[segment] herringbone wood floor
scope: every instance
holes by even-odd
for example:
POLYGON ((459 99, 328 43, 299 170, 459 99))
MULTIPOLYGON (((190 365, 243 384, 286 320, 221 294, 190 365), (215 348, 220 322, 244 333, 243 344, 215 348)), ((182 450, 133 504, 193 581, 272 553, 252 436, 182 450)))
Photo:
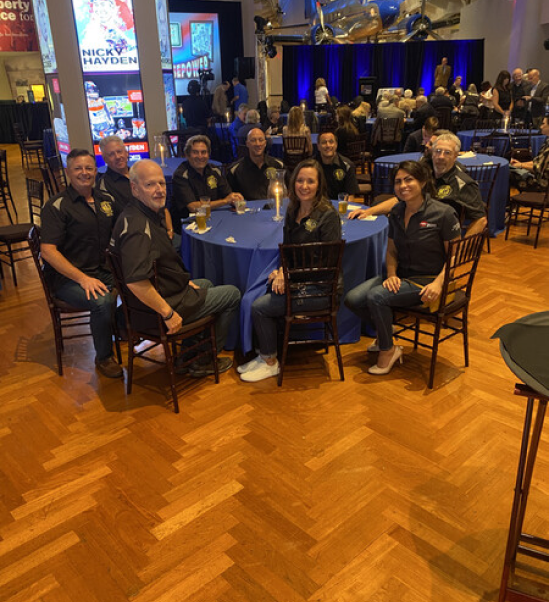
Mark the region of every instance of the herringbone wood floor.
MULTIPOLYGON (((500 234, 481 262, 471 313, 471 367, 465 370, 459 339, 443 344, 433 392, 425 388, 428 354, 406 348, 405 363, 386 377, 368 376, 367 339, 344 348, 345 382, 339 382, 334 358, 307 352, 294 355, 282 389, 273 379, 252 386, 241 383, 233 371, 222 376, 219 386, 208 380, 190 382, 182 377, 181 415, 173 414, 167 402, 167 380, 159 368, 138 364, 133 395, 125 397, 122 382, 97 377, 90 340, 67 343, 64 378, 56 376, 52 329, 32 263, 19 263, 20 285, 16 290, 7 275, 0 297, 0 602, 356 602, 491 601, 497 598, 525 404, 511 394, 515 380, 499 356, 498 343, 489 339, 498 326, 528 313, 547 309, 549 296, 549 230, 535 252, 516 227, 507 243, 500 234)), ((532 532, 549 532, 548 454, 545 439, 539 454, 527 523, 532 532)), ((23 207, 18 151, 10 148, 11 177, 23 207)))

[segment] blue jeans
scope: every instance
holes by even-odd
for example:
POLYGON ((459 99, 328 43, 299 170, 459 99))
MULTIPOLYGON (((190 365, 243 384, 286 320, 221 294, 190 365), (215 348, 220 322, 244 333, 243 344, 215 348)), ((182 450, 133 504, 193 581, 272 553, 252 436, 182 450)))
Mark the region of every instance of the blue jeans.
MULTIPOLYGON (((103 296, 99 295, 97 299, 91 297, 88 301, 85 290, 76 282, 68 280, 54 293, 57 298, 75 307, 90 311, 90 325, 96 356, 96 362, 101 362, 113 356, 112 347, 112 323, 116 300, 110 293, 103 296)), ((111 288, 113 283, 112 274, 103 270, 97 278, 111 288)))
MULTIPOLYGON (((277 320, 285 315, 286 311, 286 295, 270 292, 265 295, 255 300, 252 305, 252 316, 254 328, 258 338, 259 350, 259 354, 264 358, 274 358, 277 354, 277 320)), ((325 309, 328 303, 326 297, 315 298, 293 301, 292 306, 292 312, 307 311, 315 311, 325 309)), ((307 292, 313 292, 318 288, 308 285, 307 292)))
POLYGON ((179 312, 183 319, 184 324, 191 322, 211 314, 217 314, 216 325, 216 340, 218 352, 222 350, 225 344, 229 327, 239 306, 241 295, 239 290, 234 285, 226 285, 214 286, 208 279, 193 279, 192 282, 201 288, 206 290, 206 298, 204 304, 193 313, 189 315, 179 312))
POLYGON ((400 288, 397 293, 390 292, 381 285, 385 279, 381 276, 377 276, 352 289, 345 297, 344 302, 347 307, 364 321, 376 329, 379 349, 383 351, 390 350, 393 345, 392 325, 393 321, 393 308, 414 306, 422 303, 420 295, 421 288, 405 280, 401 280, 400 288))

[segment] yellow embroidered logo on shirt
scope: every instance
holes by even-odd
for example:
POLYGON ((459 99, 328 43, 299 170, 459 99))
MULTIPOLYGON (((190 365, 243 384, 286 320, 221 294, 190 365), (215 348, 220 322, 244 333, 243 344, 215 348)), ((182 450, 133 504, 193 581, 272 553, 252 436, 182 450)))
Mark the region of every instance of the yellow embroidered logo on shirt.
POLYGON ((317 222, 316 221, 312 219, 308 219, 305 223, 305 229, 309 232, 311 232, 315 230, 317 226, 317 222))
POLYGON ((336 180, 340 181, 344 179, 345 175, 344 171, 341 169, 336 169, 334 173, 334 176, 336 180))
POLYGON ((217 187, 217 181, 215 177, 216 176, 209 176, 207 179, 207 186, 211 189, 216 189, 217 187))
POLYGON ((444 198, 450 195, 452 191, 452 187, 448 185, 444 185, 439 188, 437 192, 437 196, 439 199, 444 198))
POLYGON ((100 204, 100 208, 103 213, 108 217, 112 217, 113 216, 113 212, 112 207, 110 202, 106 201, 102 201, 100 204))

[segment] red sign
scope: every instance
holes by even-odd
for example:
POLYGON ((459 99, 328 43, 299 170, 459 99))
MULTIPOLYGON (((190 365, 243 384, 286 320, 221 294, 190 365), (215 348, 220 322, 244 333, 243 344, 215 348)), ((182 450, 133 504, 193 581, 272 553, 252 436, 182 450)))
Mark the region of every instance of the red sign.
POLYGON ((60 88, 59 81, 57 78, 53 78, 52 80, 52 84, 54 93, 60 94, 61 93, 60 88))
POLYGON ((143 95, 141 90, 128 90, 128 98, 130 102, 135 103, 139 102, 143 102, 143 95))
POLYGON ((0 2, 0 51, 38 51, 39 49, 35 31, 34 18, 32 6, 30 0, 11 0, 9 1, 0 2))

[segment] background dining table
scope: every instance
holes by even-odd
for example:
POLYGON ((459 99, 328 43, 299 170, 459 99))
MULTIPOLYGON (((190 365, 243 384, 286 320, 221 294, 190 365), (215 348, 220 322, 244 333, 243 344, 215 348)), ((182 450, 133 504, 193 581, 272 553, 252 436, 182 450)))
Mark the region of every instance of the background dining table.
MULTIPOLYGON (((207 278, 216 285, 233 284, 242 292, 242 298, 238 323, 233 324, 226 345, 227 349, 233 349, 238 345, 245 354, 253 349, 253 330, 251 316, 251 305, 255 299, 266 293, 269 273, 279 266, 279 248, 283 235, 283 222, 273 222, 274 209, 266 208, 267 201, 252 201, 247 204, 248 211, 241 215, 229 210, 215 211, 211 214, 211 229, 202 235, 183 227, 182 233, 181 255, 193 278, 207 278)), ((388 226, 386 217, 379 217, 374 221, 344 220, 343 237, 346 241, 343 262, 343 271, 345 292, 372 277, 382 273, 386 250, 388 226)), ((338 314, 338 325, 341 343, 350 343, 358 341, 361 333, 361 321, 342 304, 338 314)))

